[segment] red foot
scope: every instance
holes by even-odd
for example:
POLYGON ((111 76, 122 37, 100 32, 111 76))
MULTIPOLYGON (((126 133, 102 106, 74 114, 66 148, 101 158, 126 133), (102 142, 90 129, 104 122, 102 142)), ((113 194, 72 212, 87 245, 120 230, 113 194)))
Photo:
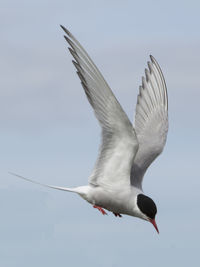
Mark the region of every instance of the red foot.
POLYGON ((122 217, 122 215, 118 213, 114 213, 113 211, 113 214, 117 217, 122 217))
POLYGON ((107 215, 107 214, 104 209, 98 206, 94 205, 93 204, 93 208, 97 208, 103 215, 107 215))

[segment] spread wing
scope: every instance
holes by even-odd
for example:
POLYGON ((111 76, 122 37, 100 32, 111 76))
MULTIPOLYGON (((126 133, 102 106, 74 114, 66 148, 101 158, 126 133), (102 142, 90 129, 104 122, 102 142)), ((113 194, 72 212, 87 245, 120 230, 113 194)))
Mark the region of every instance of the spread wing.
POLYGON ((130 184, 130 174, 132 163, 138 148, 138 143, 136 135, 131 123, 103 77, 87 53, 81 45, 68 30, 61 26, 66 34, 65 38, 70 46, 69 50, 75 60, 72 61, 75 66, 83 88, 85 92, 89 102, 94 110, 95 115, 99 122, 102 129, 102 143, 100 147, 99 157, 98 158, 94 169, 89 179, 90 184, 105 186, 107 187, 122 184, 130 184))
POLYGON ((139 148, 134 161, 131 171, 131 184, 141 189, 142 189, 142 183, 143 177, 147 169, 157 156, 160 155, 165 145, 167 136, 168 128, 168 101, 166 84, 160 67, 154 58, 150 56, 152 62, 148 62, 148 66, 149 70, 145 70, 145 77, 142 78, 142 86, 140 86, 139 91, 136 108, 135 123, 135 129, 137 136, 139 144, 139 148))

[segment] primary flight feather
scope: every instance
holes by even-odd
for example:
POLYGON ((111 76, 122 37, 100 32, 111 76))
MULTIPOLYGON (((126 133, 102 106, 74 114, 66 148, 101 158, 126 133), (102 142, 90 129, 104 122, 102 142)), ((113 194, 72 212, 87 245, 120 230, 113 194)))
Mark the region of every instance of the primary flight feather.
POLYGON ((98 157, 94 168, 90 176, 88 185, 74 188, 68 188, 42 184, 16 174, 12 173, 17 176, 28 181, 52 188, 67 191, 75 192, 90 203, 103 214, 107 214, 104 209, 113 212, 115 216, 121 217, 121 213, 137 217, 151 222, 159 233, 155 220, 157 209, 154 201, 143 193, 142 186, 143 177, 147 169, 157 156, 160 155, 165 145, 168 131, 168 101, 166 84, 160 67, 153 56, 150 56, 150 62, 148 62, 148 69, 145 69, 145 77, 142 77, 142 84, 139 89, 139 93, 136 106, 135 123, 135 128, 132 124, 100 72, 85 50, 70 32, 65 27, 61 26, 65 33, 64 37, 70 46, 69 50, 73 58, 73 62, 88 100, 92 107, 102 129, 102 140, 98 157))

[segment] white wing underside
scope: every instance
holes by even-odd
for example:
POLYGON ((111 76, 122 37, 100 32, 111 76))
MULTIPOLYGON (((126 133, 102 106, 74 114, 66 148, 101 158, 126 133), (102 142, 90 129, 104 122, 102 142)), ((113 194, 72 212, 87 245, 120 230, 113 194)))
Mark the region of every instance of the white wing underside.
POLYGON ((108 188, 109 187, 124 185, 130 185, 130 173, 134 158, 138 149, 138 143, 136 135, 131 123, 103 77, 87 53, 84 49, 68 30, 61 26, 67 35, 68 36, 64 36, 70 46, 69 50, 75 60, 73 62, 77 70, 78 75, 87 97, 102 128, 102 141, 98 158, 93 171, 89 179, 90 184, 103 186, 108 188))
POLYGON ((146 77, 142 79, 142 86, 140 86, 140 90, 136 107, 135 122, 135 129, 139 143, 139 148, 134 161, 131 172, 131 184, 141 189, 142 189, 142 183, 143 177, 147 169, 157 156, 160 155, 165 145, 167 136, 168 128, 168 103, 167 90, 164 78, 161 70, 158 64, 154 58, 150 56, 151 60, 148 64, 149 70, 146 69, 145 72, 146 77))

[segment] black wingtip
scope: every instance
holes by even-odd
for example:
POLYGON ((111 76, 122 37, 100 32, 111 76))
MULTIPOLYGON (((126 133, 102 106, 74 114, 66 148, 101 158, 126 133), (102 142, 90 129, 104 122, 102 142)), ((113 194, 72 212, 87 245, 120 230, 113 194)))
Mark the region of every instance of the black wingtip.
POLYGON ((64 26, 60 24, 60 26, 65 32, 66 30, 66 28, 64 26))
POLYGON ((152 62, 154 61, 154 57, 151 55, 149 56, 152 62))
POLYGON ((71 33, 62 25, 59 26, 63 29, 63 31, 69 36, 71 36, 71 33))
POLYGON ((77 71, 81 72, 82 69, 78 63, 74 60, 72 60, 72 62, 77 70, 77 71))
POLYGON ((72 45, 72 41, 65 35, 63 35, 63 36, 67 42, 72 48, 73 46, 72 45))
POLYGON ((155 58, 151 55, 150 56, 151 62, 155 64, 158 64, 155 58))
POLYGON ((60 24, 61 29, 65 32, 66 32, 66 30, 64 26, 60 24))

